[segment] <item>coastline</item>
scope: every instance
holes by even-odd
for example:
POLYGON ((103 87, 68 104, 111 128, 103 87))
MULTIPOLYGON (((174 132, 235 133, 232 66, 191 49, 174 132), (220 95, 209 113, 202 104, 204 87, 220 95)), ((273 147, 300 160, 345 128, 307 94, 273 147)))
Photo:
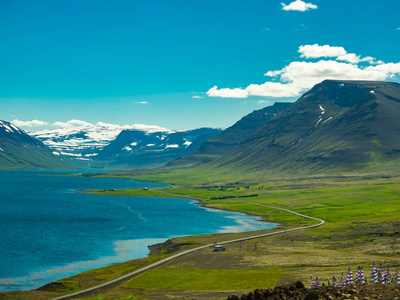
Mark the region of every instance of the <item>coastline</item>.
MULTIPOLYGON (((124 275, 105 282, 101 284, 69 294, 53 298, 53 300, 65 300, 72 299, 76 296, 85 296, 93 294, 93 292, 100 292, 105 291, 109 288, 122 283, 146 271, 162 265, 176 258, 179 258, 187 254, 191 254, 200 250, 203 250, 207 248, 211 248, 215 245, 215 241, 211 244, 204 243, 202 244, 198 243, 196 245, 202 245, 193 248, 175 253, 176 251, 181 250, 179 247, 171 251, 172 255, 152 263, 151 264, 124 275)), ((254 204, 269 208, 276 209, 291 213, 307 219, 312 219, 318 221, 318 224, 309 225, 287 229, 279 230, 281 231, 266 232, 263 230, 260 234, 247 236, 248 237, 240 237, 236 236, 234 239, 230 239, 217 242, 221 245, 231 244, 261 238, 277 235, 284 234, 305 229, 317 228, 325 224, 324 220, 312 217, 286 209, 259 204, 254 204)), ((177 246, 186 245, 194 245, 188 242, 179 244, 177 246)), ((172 244, 172 241, 168 240, 166 244, 172 244)))
MULTIPOLYGON (((189 197, 179 199, 188 199, 190 205, 194 205, 209 211, 220 212, 226 212, 232 214, 232 216, 225 216, 225 218, 234 219, 236 224, 235 226, 223 227, 217 231, 210 233, 204 233, 192 235, 175 235, 162 238, 155 238, 135 240, 114 241, 115 254, 107 257, 100 257, 97 259, 89 261, 77 261, 65 265, 34 271, 25 276, 13 278, 2 278, 2 284, 8 286, 20 287, 16 289, 5 289, 1 292, 11 292, 17 290, 23 291, 40 289, 52 282, 65 279, 78 274, 100 268, 133 260, 145 258, 160 253, 155 250, 159 245, 163 245, 172 239, 177 238, 183 238, 191 236, 214 235, 247 232, 253 232, 261 229, 253 226, 251 230, 247 230, 251 224, 262 224, 267 225, 265 220, 256 215, 241 212, 237 212, 221 209, 207 207, 202 199, 189 197), (121 247, 121 250, 117 250, 117 244, 136 244, 142 242, 141 256, 136 254, 130 256, 127 254, 121 257, 121 252, 126 252, 128 248, 133 248, 129 246, 121 247), (38 278, 48 278, 49 280, 39 285, 33 285, 29 282, 34 282, 38 278), (52 274, 66 273, 61 278, 51 279, 52 274), (238 218, 237 216, 243 216, 238 218)), ((276 223, 267 222, 271 227, 265 228, 265 226, 261 226, 265 230, 276 227, 276 223)))

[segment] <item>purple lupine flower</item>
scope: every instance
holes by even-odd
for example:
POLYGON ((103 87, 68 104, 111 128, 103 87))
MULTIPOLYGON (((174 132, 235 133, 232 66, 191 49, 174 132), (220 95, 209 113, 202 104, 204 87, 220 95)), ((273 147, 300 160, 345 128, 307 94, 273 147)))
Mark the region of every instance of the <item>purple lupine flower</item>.
POLYGON ((363 267, 361 266, 359 266, 356 274, 356 284, 363 284, 365 283, 365 279, 363 267))
POLYGON ((398 271, 396 271, 394 281, 395 284, 400 284, 400 277, 398 271))
POLYGON ((339 282, 338 284, 337 280, 335 276, 332 277, 332 282, 331 286, 338 287, 339 286, 339 282))
POLYGON ((317 281, 313 279, 312 275, 311 277, 310 288, 313 288, 318 286, 317 283, 317 281))
POLYGON ((348 271, 346 275, 346 285, 350 285, 353 284, 353 274, 351 270, 351 266, 350 268, 349 266, 348 271))
POLYGON ((384 280, 384 273, 382 264, 381 262, 378 271, 377 269, 378 277, 377 275, 378 279, 378 283, 382 283, 384 280))
POLYGON ((346 286, 346 282, 343 278, 343 272, 340 280, 339 286, 343 287, 346 286))
POLYGON ((375 284, 378 283, 378 273, 376 269, 375 262, 372 263, 374 264, 372 264, 370 269, 371 273, 371 284, 375 284))
POLYGON ((316 280, 316 285, 317 287, 322 285, 320 284, 318 276, 316 276, 315 282, 316 280))
POLYGON ((385 270, 383 274, 381 283, 384 284, 389 284, 390 282, 391 277, 390 272, 389 265, 386 270, 385 270))

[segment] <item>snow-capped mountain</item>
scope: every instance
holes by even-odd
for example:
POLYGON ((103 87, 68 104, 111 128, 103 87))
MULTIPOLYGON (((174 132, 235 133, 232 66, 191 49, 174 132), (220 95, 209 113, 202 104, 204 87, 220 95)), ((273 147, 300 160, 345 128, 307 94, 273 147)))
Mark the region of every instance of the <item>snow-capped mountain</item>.
POLYGON ((78 120, 72 120, 66 123, 56 122, 51 126, 59 128, 40 130, 29 130, 28 133, 41 141, 51 149, 53 154, 61 157, 65 160, 74 162, 80 167, 91 167, 102 168, 106 167, 119 168, 141 168, 156 167, 193 152, 205 141, 220 133, 221 129, 204 128, 186 131, 176 131, 153 125, 136 124, 130 125, 109 124, 101 122, 94 124, 78 120))
POLYGON ((94 124, 88 122, 77 120, 72 120, 68 122, 57 122, 52 125, 60 128, 40 130, 31 130, 27 131, 30 135, 35 137, 40 140, 46 145, 53 150, 53 154, 57 155, 66 156, 78 160, 84 160, 88 161, 95 156, 106 146, 119 135, 122 130, 133 129, 149 133, 158 131, 167 133, 172 132, 171 130, 157 126, 147 125, 141 124, 127 125, 109 124, 101 122, 94 124))
POLYGON ((63 169, 68 168, 68 165, 59 158, 53 155, 50 149, 37 139, 27 134, 26 132, 9 122, 4 121, 0 121, 0 170, 36 169, 63 169))

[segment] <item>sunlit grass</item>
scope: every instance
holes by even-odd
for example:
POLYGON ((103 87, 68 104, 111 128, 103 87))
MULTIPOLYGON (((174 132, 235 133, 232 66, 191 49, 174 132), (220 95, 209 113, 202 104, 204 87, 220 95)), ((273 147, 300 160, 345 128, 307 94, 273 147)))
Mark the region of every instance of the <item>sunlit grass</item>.
POLYGON ((225 290, 248 289, 257 286, 273 286, 280 277, 281 269, 275 268, 259 270, 228 269, 164 269, 161 268, 156 270, 152 270, 138 276, 125 283, 123 287, 132 288, 155 289, 199 290, 225 290))

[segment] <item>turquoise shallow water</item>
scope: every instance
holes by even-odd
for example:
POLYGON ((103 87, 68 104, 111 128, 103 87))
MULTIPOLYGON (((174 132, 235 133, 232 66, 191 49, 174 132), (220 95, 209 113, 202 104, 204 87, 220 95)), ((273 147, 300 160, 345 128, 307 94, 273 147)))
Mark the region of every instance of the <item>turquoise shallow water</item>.
POLYGON ((48 282, 87 270, 137 258, 145 257, 148 253, 147 246, 156 243, 161 242, 171 237, 222 232, 234 232, 254 230, 274 227, 274 224, 259 221, 254 217, 238 213, 215 210, 197 206, 195 201, 186 199, 84 195, 75 192, 80 189, 103 188, 124 188, 144 186, 159 186, 155 184, 113 179, 46 176, 41 172, 0 172, 0 258, 0 291, 34 289, 48 282))

